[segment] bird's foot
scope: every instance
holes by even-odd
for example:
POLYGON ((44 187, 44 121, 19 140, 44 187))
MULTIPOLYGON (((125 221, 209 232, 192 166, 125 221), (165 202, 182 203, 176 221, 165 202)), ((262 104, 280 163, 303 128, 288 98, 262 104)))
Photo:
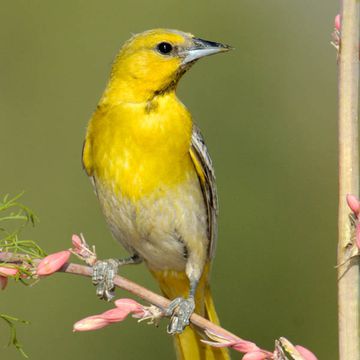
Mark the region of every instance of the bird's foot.
POLYGON ((186 299, 179 297, 174 299, 166 310, 165 315, 167 316, 171 316, 170 322, 167 329, 167 332, 172 335, 175 334, 179 334, 183 332, 186 326, 188 326, 190 322, 190 318, 195 309, 195 305, 194 298, 190 297, 186 299))
POLYGON ((96 287, 96 293, 99 298, 107 301, 111 301, 115 295, 114 293, 115 287, 114 283, 114 279, 118 271, 119 261, 115 259, 108 259, 106 260, 99 260, 95 263, 93 267, 92 280, 93 283, 96 287))

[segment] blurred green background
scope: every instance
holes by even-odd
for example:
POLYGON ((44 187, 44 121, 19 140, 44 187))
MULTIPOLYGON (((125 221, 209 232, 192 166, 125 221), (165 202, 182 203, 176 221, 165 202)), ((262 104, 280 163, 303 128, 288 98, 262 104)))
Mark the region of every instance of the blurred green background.
MULTIPOLYGON (((181 81, 178 93, 202 129, 213 159, 217 175, 220 203, 219 243, 212 278, 212 287, 223 326, 263 347, 272 349, 275 337, 284 336, 311 349, 322 359, 337 359, 336 282, 337 134, 337 69, 334 50, 330 44, 333 20, 337 10, 337 1, 239 0, 216 1, 164 0, 159 1, 73 0, 56 1, 34 0, 2 0, 0 16, 0 104, 1 108, 0 175, 0 193, 15 194, 25 189, 24 201, 40 217, 40 224, 26 234, 49 252, 69 248, 72 233, 83 232, 90 243, 96 244, 100 257, 120 256, 124 254, 107 229, 89 181, 81 167, 80 156, 86 126, 106 83, 112 60, 123 42, 133 33, 156 27, 169 27, 191 32, 200 37, 233 45, 237 50, 227 54, 201 60, 181 81)), ((163 326, 158 329, 130 320, 93 333, 72 333, 72 324, 83 317, 106 310, 111 306, 98 300, 89 279, 57 274, 28 289, 13 282, 1 295, 1 311, 32 321, 30 326, 19 326, 19 336, 30 358, 35 360, 52 359, 174 359, 171 341, 163 326)), ((143 265, 121 270, 125 276, 157 291, 156 286, 143 265)), ((7 341, 7 328, 0 323, 0 355, 2 359, 22 359, 14 348, 3 348, 7 341)), ((117 296, 126 297, 126 293, 118 291, 117 296)))

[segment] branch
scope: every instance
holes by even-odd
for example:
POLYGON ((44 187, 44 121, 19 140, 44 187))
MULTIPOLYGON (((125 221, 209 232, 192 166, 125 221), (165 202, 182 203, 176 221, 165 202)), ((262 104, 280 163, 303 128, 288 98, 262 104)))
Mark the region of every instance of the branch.
MULTIPOLYGON (((295 346, 290 343, 285 337, 275 341, 275 350, 272 352, 259 348, 255 343, 242 339, 229 331, 194 313, 190 319, 191 323, 201 330, 211 340, 201 340, 206 344, 217 347, 230 347, 239 352, 246 353, 243 358, 264 360, 268 359, 275 360, 288 360, 286 353, 290 355, 292 359, 299 360, 317 360, 317 358, 307 349, 299 345, 295 346)), ((73 244, 79 248, 73 250, 67 250, 52 254, 43 259, 31 259, 31 273, 44 274, 50 274, 54 272, 61 272, 89 277, 92 277, 92 267, 71 263, 65 263, 69 258, 71 252, 91 263, 94 261, 93 254, 85 242, 78 242, 78 237, 73 235, 73 244)), ((100 328, 109 323, 121 321, 132 311, 135 317, 142 319, 152 319, 151 312, 145 312, 151 308, 143 306, 130 299, 120 299, 114 302, 118 308, 109 310, 102 314, 89 317, 79 321, 74 325, 74 329, 79 331, 79 322, 84 330, 84 323, 93 324, 86 330, 92 330, 100 328), (143 316, 135 316, 134 310, 135 305, 143 316)), ((160 316, 162 317, 163 313, 162 309, 166 309, 171 301, 121 276, 117 275, 114 280, 115 286, 127 291, 153 305, 156 309, 160 309, 160 316)), ((29 265, 29 256, 23 254, 19 254, 6 252, 0 252, 0 264, 16 266, 11 268, 12 272, 8 272, 9 267, 0 267, 0 274, 16 274, 21 275, 16 268, 29 265)))
POLYGON ((338 241, 338 264, 347 263, 346 269, 339 267, 338 295, 339 327, 339 351, 341 360, 360 360, 359 334, 359 298, 360 292, 359 257, 354 257, 349 260, 354 236, 354 231, 349 218, 349 211, 345 202, 346 194, 353 194, 358 195, 359 186, 358 153, 358 107, 359 45, 359 0, 343 0, 342 11, 341 47, 339 61, 339 188, 338 241))
MULTIPOLYGON (((115 286, 127 291, 151 304, 152 304, 161 309, 167 308, 170 302, 171 301, 119 275, 117 275, 114 280, 115 286)), ((204 330, 217 334, 226 338, 230 337, 234 339, 241 340, 239 337, 223 328, 196 314, 193 314, 190 319, 192 324, 204 330)), ((57 271, 61 272, 88 277, 92 276, 92 267, 71 263, 67 263, 57 271)), ((0 262, 10 263, 15 264, 22 263, 22 261, 26 259, 26 256, 12 253, 0 253, 0 262)), ((36 267, 40 263, 41 259, 33 259, 32 262, 36 267)))

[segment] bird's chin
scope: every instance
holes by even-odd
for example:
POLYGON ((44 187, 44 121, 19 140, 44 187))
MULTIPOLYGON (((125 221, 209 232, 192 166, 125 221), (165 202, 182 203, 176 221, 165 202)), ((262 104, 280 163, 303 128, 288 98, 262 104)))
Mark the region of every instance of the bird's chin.
POLYGON ((181 63, 180 69, 184 72, 181 74, 183 74, 189 69, 196 63, 198 59, 193 60, 188 62, 185 62, 181 63))
POLYGON ((194 61, 180 65, 176 72, 173 76, 172 81, 167 84, 162 88, 155 91, 155 96, 161 95, 169 92, 175 89, 176 88, 178 83, 181 78, 196 61, 195 59, 194 61))

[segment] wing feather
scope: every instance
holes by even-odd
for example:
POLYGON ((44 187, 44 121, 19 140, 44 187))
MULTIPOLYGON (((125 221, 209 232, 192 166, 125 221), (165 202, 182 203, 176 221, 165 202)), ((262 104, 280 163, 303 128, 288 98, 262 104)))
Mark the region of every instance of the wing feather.
POLYGON ((209 258, 214 258, 217 239, 217 228, 218 206, 218 202, 215 175, 213 165, 202 135, 199 128, 195 125, 193 125, 192 138, 190 152, 191 157, 198 175, 206 206, 208 219, 208 234, 210 242, 209 249, 209 258))

